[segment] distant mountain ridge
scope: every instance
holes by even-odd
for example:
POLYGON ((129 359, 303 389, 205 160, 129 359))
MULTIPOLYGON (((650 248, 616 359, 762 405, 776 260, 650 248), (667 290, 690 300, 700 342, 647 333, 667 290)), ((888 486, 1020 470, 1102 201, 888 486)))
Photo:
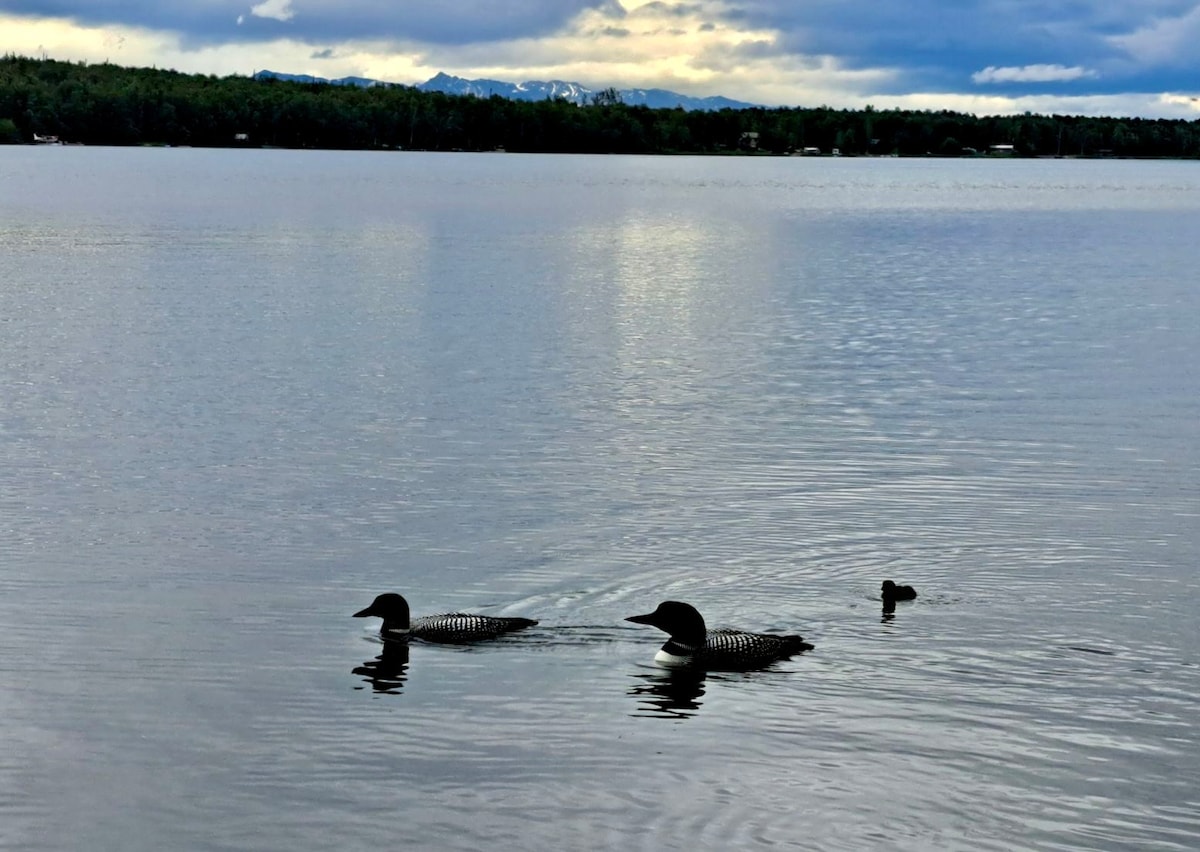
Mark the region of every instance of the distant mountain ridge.
POLYGON ((311 75, 286 73, 267 70, 257 71, 253 76, 254 79, 262 80, 271 79, 308 84, 323 84, 341 86, 356 86, 364 88, 379 86, 387 86, 392 84, 367 78, 353 76, 331 79, 311 75))
MULTIPOLYGON (((515 83, 486 79, 471 80, 440 72, 427 81, 416 85, 416 89, 426 92, 440 92, 452 95, 473 95, 484 99, 495 95, 512 100, 535 101, 560 98, 581 105, 590 104, 597 91, 577 83, 556 80, 515 83)), ((688 111, 714 111, 728 108, 739 110, 759 106, 719 96, 693 97, 662 89, 618 89, 623 103, 633 106, 642 105, 652 108, 681 108, 688 111)), ((299 75, 263 70, 254 74, 255 79, 276 79, 293 82, 366 87, 396 85, 391 83, 354 76, 330 79, 308 75, 299 75)))

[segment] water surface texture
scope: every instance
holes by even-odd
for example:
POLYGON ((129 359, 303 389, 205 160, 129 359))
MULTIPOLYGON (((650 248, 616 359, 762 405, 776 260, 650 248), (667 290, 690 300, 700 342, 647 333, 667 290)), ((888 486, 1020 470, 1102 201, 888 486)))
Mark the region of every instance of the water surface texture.
POLYGON ((25 850, 630 849, 1193 849, 1200 845, 1200 369, 1200 166, 1169 162, 575 157, 19 147, 0 150, 0 848, 25 850), (693 602, 714 626, 803 633, 817 649, 764 672, 671 680, 650 664, 663 634, 621 620, 670 598, 693 602), (386 649, 356 612, 381 591, 404 592, 418 615, 457 609, 540 618, 540 626, 485 647, 386 649), (883 614, 877 592, 886 577, 917 586, 921 597, 883 614))

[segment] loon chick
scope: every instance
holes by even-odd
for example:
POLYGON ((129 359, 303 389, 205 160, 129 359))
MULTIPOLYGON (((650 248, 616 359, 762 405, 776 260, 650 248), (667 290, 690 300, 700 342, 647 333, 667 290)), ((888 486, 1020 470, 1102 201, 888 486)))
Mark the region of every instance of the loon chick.
POLYGON ((447 613, 410 619, 409 604, 401 594, 385 593, 376 597, 370 606, 354 614, 354 617, 381 617, 383 621, 380 632, 384 638, 401 640, 412 638, 441 643, 464 643, 495 638, 503 634, 523 629, 538 624, 536 620, 517 617, 494 617, 475 614, 457 613, 447 613))
POLYGON ((676 601, 663 601, 653 613, 628 617, 626 621, 654 626, 669 634, 670 638, 657 653, 654 659, 658 665, 668 668, 699 668, 717 670, 745 670, 762 667, 815 647, 798 635, 760 634, 728 629, 707 630, 703 617, 692 605, 676 601))
POLYGON ((917 593, 912 586, 904 585, 897 585, 891 580, 884 580, 881 586, 881 595, 882 599, 885 604, 893 604, 897 601, 906 601, 916 599, 917 593))

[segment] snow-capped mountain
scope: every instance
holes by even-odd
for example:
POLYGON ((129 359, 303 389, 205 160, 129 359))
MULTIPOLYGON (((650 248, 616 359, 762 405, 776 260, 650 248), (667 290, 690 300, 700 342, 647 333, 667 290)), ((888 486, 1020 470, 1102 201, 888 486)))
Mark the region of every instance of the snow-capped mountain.
MULTIPOLYGON (((597 91, 577 83, 556 80, 515 83, 486 79, 471 80, 439 72, 427 81, 416 85, 417 90, 455 95, 472 95, 485 99, 494 95, 509 99, 531 101, 561 98, 580 105, 590 104, 597 91)), ((651 108, 676 108, 703 111, 752 108, 756 105, 719 96, 697 98, 662 89, 618 89, 622 102, 628 105, 644 105, 651 108)), ((392 84, 360 77, 329 79, 305 75, 295 75, 264 70, 254 74, 256 79, 275 79, 307 83, 325 83, 333 85, 350 85, 366 87, 392 84)))
MULTIPOLYGON (((516 83, 485 79, 469 80, 440 72, 432 78, 416 87, 423 91, 437 91, 449 94, 465 95, 470 94, 484 98, 496 95, 515 100, 540 100, 560 98, 582 105, 590 104, 597 91, 576 83, 557 80, 516 83)), ((686 110, 719 110, 724 108, 739 109, 751 108, 755 105, 718 96, 697 98, 661 89, 624 89, 619 91, 622 102, 628 105, 643 105, 653 108, 670 108, 681 107, 686 110)))

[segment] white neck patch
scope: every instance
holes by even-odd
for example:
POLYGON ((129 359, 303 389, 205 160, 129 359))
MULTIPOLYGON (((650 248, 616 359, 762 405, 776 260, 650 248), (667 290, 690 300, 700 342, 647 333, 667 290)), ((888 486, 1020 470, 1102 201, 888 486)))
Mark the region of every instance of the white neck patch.
POLYGON ((683 656, 670 653, 664 649, 660 649, 656 654, 654 659, 655 663, 662 667, 673 668, 685 667, 691 665, 693 659, 692 656, 683 656))

